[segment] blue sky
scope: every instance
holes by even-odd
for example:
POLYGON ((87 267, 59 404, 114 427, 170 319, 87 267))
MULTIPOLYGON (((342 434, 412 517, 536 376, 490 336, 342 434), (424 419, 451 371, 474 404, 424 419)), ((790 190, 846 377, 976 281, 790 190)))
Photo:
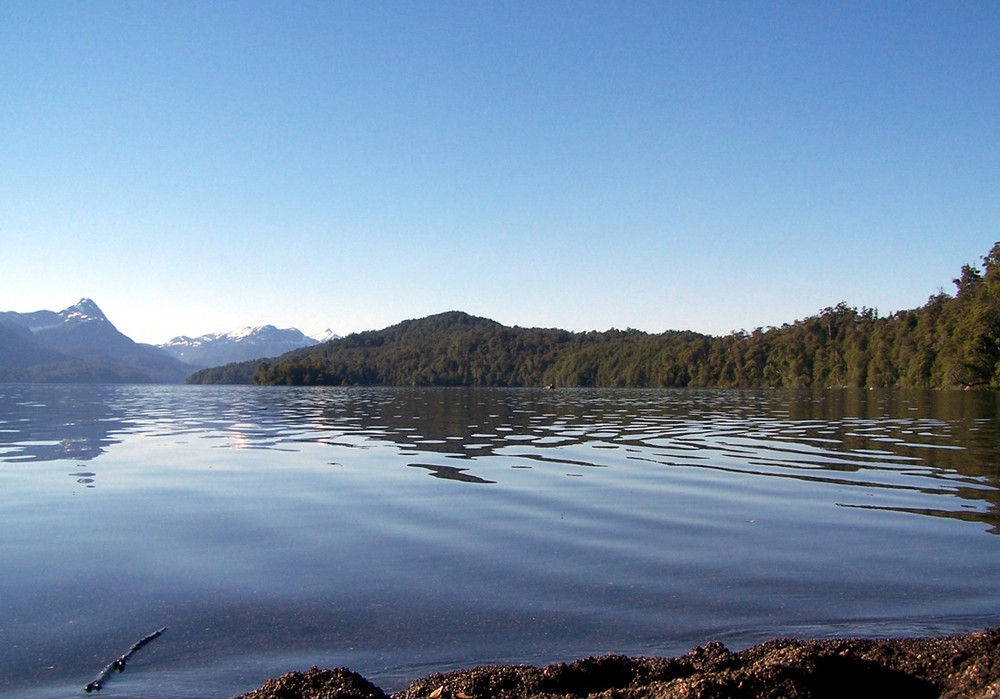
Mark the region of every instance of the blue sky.
POLYGON ((264 323, 345 334, 456 308, 511 324, 584 330, 633 327, 652 332, 686 328, 715 334, 792 322, 842 301, 887 312, 920 306, 1000 238, 1000 2, 493 2, 60 2, 5 0, 0 7, 0 236, 4 251, 0 310, 60 309, 91 296, 124 333, 146 343, 264 323))

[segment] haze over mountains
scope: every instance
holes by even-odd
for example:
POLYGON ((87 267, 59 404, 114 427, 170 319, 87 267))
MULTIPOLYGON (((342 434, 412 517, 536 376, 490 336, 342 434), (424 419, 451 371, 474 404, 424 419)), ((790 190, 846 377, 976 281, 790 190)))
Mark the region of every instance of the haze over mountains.
POLYGON ((182 336, 158 346, 135 342, 117 330, 93 300, 85 298, 59 312, 44 310, 26 313, 10 311, 0 313, 0 381, 29 382, 104 382, 140 383, 179 383, 197 369, 242 360, 277 356, 294 349, 314 345, 337 336, 328 330, 314 337, 308 337, 296 329, 279 329, 271 325, 244 328, 238 331, 205 335, 197 338, 182 336))

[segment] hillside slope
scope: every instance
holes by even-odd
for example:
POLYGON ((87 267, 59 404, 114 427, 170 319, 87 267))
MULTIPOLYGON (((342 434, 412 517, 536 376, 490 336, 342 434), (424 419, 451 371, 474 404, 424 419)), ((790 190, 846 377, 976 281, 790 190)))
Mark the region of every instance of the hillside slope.
POLYGON ((382 330, 354 334, 320 346, 294 351, 273 361, 211 370, 193 378, 200 382, 252 381, 264 385, 404 385, 676 387, 693 386, 744 387, 855 387, 1000 388, 1000 242, 983 258, 984 270, 966 264, 955 281, 957 294, 934 294, 923 307, 880 317, 874 309, 855 309, 841 303, 796 323, 718 337, 675 331, 655 335, 633 330, 579 333, 555 329, 507 327, 496 322, 455 311, 406 321, 382 330))

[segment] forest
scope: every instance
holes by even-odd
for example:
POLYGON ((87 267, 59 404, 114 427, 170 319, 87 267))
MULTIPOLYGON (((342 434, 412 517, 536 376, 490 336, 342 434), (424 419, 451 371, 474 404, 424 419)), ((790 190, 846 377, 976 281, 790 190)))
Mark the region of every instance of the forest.
POLYGON ((188 379, 189 383, 252 383, 262 385, 344 385, 634 387, 760 387, 823 388, 831 387, 1000 389, 1000 246, 998 242, 983 259, 982 269, 969 264, 962 266, 953 296, 939 290, 923 307, 880 317, 875 309, 848 307, 844 302, 791 324, 716 337, 688 331, 651 334, 632 329, 577 333, 556 329, 508 327, 491 320, 454 311, 403 322, 382 330, 358 333, 317 346, 297 350, 272 360, 244 362, 200 371, 188 379))

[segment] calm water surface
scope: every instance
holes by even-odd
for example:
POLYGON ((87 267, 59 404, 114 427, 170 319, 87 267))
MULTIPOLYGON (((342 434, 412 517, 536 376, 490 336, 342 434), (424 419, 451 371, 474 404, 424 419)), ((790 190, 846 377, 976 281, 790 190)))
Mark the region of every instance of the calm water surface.
POLYGON ((196 697, 242 693, 291 668, 350 666, 391 691, 429 672, 496 662, 550 663, 604 652, 674 656, 716 639, 736 650, 773 636, 922 635, 971 631, 1000 623, 1000 400, 992 393, 575 390, 373 389, 0 385, 0 695, 75 697, 112 660, 154 629, 169 627, 106 686, 101 696, 196 697))

